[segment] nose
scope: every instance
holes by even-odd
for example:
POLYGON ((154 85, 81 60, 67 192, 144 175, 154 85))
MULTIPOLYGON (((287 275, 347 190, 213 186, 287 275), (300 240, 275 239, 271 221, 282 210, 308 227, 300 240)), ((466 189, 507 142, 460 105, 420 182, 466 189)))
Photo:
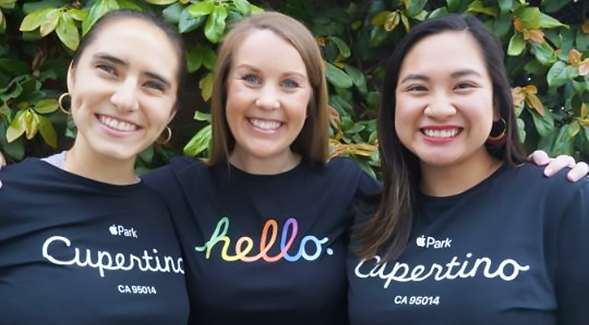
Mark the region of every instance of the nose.
POLYGON ((124 111, 132 111, 138 109, 139 105, 137 95, 137 83, 131 78, 126 80, 123 83, 119 84, 117 88, 114 92, 111 97, 111 103, 117 108, 124 111))
POLYGON ((451 100, 447 94, 441 92, 433 95, 430 101, 425 109, 424 114, 432 119, 441 120, 448 118, 456 114, 456 109, 453 104, 451 100))
POLYGON ((260 108, 267 110, 272 110, 276 109, 280 107, 280 103, 278 91, 275 86, 269 85, 265 85, 260 91, 258 97, 255 102, 255 105, 260 108))

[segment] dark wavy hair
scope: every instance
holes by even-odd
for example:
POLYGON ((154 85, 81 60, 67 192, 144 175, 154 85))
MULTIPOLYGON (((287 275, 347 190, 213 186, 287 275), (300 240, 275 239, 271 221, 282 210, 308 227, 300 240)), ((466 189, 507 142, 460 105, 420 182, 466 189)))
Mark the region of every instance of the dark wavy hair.
POLYGON ((377 124, 380 156, 383 176, 383 189, 379 207, 374 216, 367 222, 359 225, 354 229, 355 251, 361 258, 368 258, 377 254, 385 255, 383 261, 396 258, 403 252, 409 239, 413 222, 413 215, 416 209, 416 195, 421 179, 419 158, 408 150, 400 141, 395 128, 396 100, 396 90, 400 71, 406 55, 415 45, 426 37, 446 32, 462 32, 470 34, 481 49, 493 87, 493 103, 500 116, 506 123, 506 142, 496 147, 486 147, 492 156, 509 164, 516 165, 526 161, 523 149, 518 137, 517 126, 512 100, 511 90, 503 64, 504 52, 499 41, 484 24, 475 17, 468 15, 449 14, 422 23, 410 31, 395 49, 388 62, 386 75, 381 91, 382 95, 377 124))

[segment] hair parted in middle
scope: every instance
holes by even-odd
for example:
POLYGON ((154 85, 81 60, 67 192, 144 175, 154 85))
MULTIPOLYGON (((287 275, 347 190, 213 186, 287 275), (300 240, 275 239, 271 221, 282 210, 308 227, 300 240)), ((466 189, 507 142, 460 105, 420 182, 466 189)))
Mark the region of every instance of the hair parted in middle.
POLYGON ((229 32, 219 49, 214 75, 213 91, 211 100, 212 122, 212 141, 208 164, 213 165, 227 160, 235 145, 235 139, 228 125, 226 115, 227 91, 227 79, 233 64, 233 59, 236 52, 246 38, 252 33, 259 30, 270 30, 291 44, 299 53, 306 67, 308 77, 312 92, 307 108, 307 118, 300 133, 291 145, 292 150, 314 163, 325 163, 328 158, 328 135, 329 121, 327 101, 328 101, 327 86, 323 62, 320 50, 315 39, 309 30, 300 22, 286 15, 275 12, 265 12, 252 15, 236 23, 229 32))
POLYGON ((400 141, 395 128, 396 102, 396 90, 403 61, 412 48, 427 37, 447 32, 463 32, 469 34, 479 46, 492 82, 493 104, 496 116, 505 120, 506 141, 498 147, 487 149, 490 155, 511 165, 518 165, 526 160, 523 148, 519 139, 510 86, 503 63, 504 53, 500 42, 484 24, 475 17, 470 15, 450 14, 425 21, 410 31, 398 45, 389 59, 386 73, 381 92, 382 96, 377 124, 377 128, 383 178, 383 191, 380 204, 375 216, 365 223, 355 228, 353 234, 356 244, 354 250, 362 258, 369 258, 377 254, 384 254, 383 262, 398 257, 404 249, 409 239, 413 222, 413 214, 416 209, 416 196, 421 182, 421 172, 419 158, 405 147, 400 141))

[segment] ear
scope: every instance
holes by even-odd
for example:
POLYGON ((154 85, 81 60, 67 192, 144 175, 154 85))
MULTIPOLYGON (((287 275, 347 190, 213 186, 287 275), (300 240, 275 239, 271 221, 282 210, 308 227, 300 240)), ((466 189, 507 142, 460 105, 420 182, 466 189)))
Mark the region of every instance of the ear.
POLYGON ((74 79, 75 72, 75 68, 72 63, 70 63, 67 74, 67 84, 68 92, 71 92, 74 86, 75 82, 75 77, 74 79))
POLYGON ((169 118, 168 119, 167 124, 168 124, 172 121, 176 114, 178 110, 176 109, 174 109, 170 114, 169 118))

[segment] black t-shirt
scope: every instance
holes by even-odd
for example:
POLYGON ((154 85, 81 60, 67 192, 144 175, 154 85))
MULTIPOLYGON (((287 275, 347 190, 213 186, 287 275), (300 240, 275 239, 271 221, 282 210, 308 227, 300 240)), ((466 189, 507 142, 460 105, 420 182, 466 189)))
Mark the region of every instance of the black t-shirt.
POLYGON ((290 171, 276 175, 252 175, 222 163, 210 167, 199 161, 185 158, 175 158, 170 164, 147 175, 145 179, 148 185, 161 193, 170 207, 185 256, 191 308, 191 323, 220 325, 225 324, 301 324, 312 325, 347 324, 347 286, 345 272, 345 259, 348 242, 348 229, 352 221, 348 208, 353 199, 379 189, 378 183, 351 161, 337 158, 324 166, 314 166, 304 161, 290 171))
POLYGON ((28 159, 21 163, 6 167, 2 172, 3 187, 0 191, 0 324, 186 324, 188 319, 188 304, 183 261, 168 210, 159 196, 143 184, 119 186, 97 182, 64 171, 38 159, 28 159))
POLYGON ((589 179, 572 184, 566 180, 564 171, 551 178, 545 178, 540 167, 525 165, 518 168, 504 166, 483 182, 461 194, 448 197, 432 197, 421 194, 418 199, 419 209, 416 222, 405 252, 396 260, 378 265, 379 256, 361 262, 351 254, 348 263, 350 318, 352 324, 372 325, 379 324, 530 324, 538 325, 559 324, 589 324, 589 179))

